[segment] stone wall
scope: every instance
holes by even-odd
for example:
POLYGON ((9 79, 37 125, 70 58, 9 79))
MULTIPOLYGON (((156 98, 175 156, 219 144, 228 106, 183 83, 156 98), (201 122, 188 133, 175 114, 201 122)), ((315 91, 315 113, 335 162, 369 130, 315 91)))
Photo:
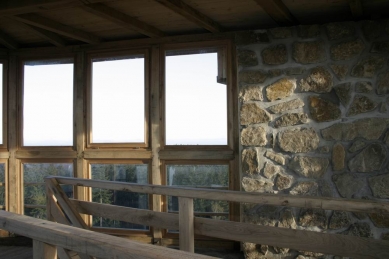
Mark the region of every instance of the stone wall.
MULTIPOLYGON (((362 21, 291 27, 241 33, 236 36, 239 69, 238 73, 239 85, 242 190, 250 192, 368 199, 389 201, 389 112, 389 21, 362 21)), ((362 214, 331 211, 252 205, 245 205, 242 211, 242 220, 257 224, 298 229, 303 229, 389 240, 389 218, 379 214, 362 214)), ((246 243, 244 247, 246 258, 333 258, 332 256, 246 243)))

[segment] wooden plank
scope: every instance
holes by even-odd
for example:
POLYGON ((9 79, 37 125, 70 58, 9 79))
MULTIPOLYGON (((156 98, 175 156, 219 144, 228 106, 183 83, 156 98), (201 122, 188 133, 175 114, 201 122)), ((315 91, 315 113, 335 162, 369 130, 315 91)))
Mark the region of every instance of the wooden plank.
POLYGON ((55 246, 49 245, 44 243, 37 240, 33 240, 33 259, 57 259, 57 250, 55 246))
POLYGON ((55 158, 68 158, 73 159, 77 157, 77 153, 74 151, 54 151, 34 150, 19 150, 17 151, 16 151, 15 155, 17 159, 28 159, 55 158))
POLYGON ((55 21, 33 13, 28 14, 24 14, 13 16, 11 18, 43 29, 65 36, 89 43, 99 43, 101 39, 91 34, 77 29, 60 23, 55 21))
POLYGON ((302 230, 297 230, 251 224, 201 218, 195 218, 195 233, 218 238, 229 239, 258 244, 263 244, 299 250, 315 252, 363 259, 368 258, 389 258, 389 241, 385 241, 338 234, 331 234, 302 230))
POLYGON ((3 32, 0 31, 0 44, 1 44, 8 48, 14 50, 19 48, 19 44, 9 36, 3 32))
POLYGON ((8 159, 10 156, 9 152, 0 152, 0 159, 8 159))
POLYGON ((289 10, 282 1, 283 0, 255 0, 261 7, 278 25, 282 26, 293 25, 297 23, 297 21, 290 12, 289 10))
POLYGON ((78 212, 90 215, 101 217, 138 224, 150 226, 160 228, 164 228, 174 230, 179 230, 178 219, 178 214, 173 214, 153 211, 119 206, 82 201, 71 199, 71 202, 78 212))
POLYGON ((231 150, 219 151, 221 150, 206 150, 202 151, 184 150, 168 150, 164 149, 166 150, 161 150, 159 153, 160 159, 169 160, 185 160, 189 159, 208 160, 230 160, 234 159, 234 152, 231 150))
MULTIPOLYGON (((129 183, 118 182, 97 180, 81 179, 76 179, 61 177, 55 177, 59 183, 80 186, 84 186, 122 191, 137 192, 141 193, 165 195, 192 198, 196 198, 214 200, 223 200, 233 202, 237 202, 261 204, 280 206, 306 208, 347 211, 353 212, 380 213, 389 214, 389 202, 371 201, 356 199, 331 198, 323 197, 298 196, 273 194, 240 192, 206 189, 184 188, 168 186, 150 185, 141 185, 129 183)), ((45 179, 51 179, 49 177, 45 179)))
POLYGON ((71 224, 64 214, 61 209, 58 205, 57 203, 52 200, 50 202, 50 212, 52 216, 52 220, 49 220, 55 222, 62 224, 69 225, 71 225, 71 224))
POLYGON ((0 224, 3 229, 43 242, 62 247, 69 250, 101 258, 132 259, 202 259, 210 259, 214 257, 195 254, 163 247, 140 243, 118 237, 108 235, 77 228, 21 215, 19 215, 4 211, 0 211, 0 224))
POLYGON ((52 32, 42 29, 38 27, 33 26, 26 24, 25 23, 25 27, 32 31, 44 39, 45 39, 54 45, 58 47, 62 47, 66 46, 66 44, 64 40, 56 34, 52 32))
POLYGON ((160 30, 154 27, 135 18, 118 11, 110 7, 103 4, 98 3, 96 4, 89 4, 82 6, 84 10, 111 21, 125 28, 136 31, 150 37, 163 37, 167 35, 160 30))
POLYGON ((84 153, 84 158, 87 159, 151 159, 152 155, 151 151, 147 150, 139 150, 133 149, 135 150, 85 150, 84 153))
POLYGON ((354 18, 355 19, 359 19, 363 17, 363 10, 362 1, 360 0, 350 0, 349 3, 350 8, 352 15, 354 18))
POLYGON ((175 12, 181 15, 187 19, 212 32, 215 33, 224 31, 223 30, 223 28, 217 23, 210 18, 200 12, 187 4, 180 0, 154 0, 175 12))
POLYGON ((189 198, 185 198, 179 197, 179 240, 180 250, 181 250, 194 253, 194 222, 193 199, 189 198))

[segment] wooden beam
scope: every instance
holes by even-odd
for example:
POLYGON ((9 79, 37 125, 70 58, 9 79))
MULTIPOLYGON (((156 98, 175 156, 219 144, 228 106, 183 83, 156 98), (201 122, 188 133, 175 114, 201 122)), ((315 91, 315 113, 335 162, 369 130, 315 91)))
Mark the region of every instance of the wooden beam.
POLYGON ((179 14, 183 16, 187 19, 208 30, 213 33, 222 32, 223 28, 217 23, 205 15, 180 0, 155 0, 159 3, 179 14))
POLYGON ((17 150, 15 156, 18 159, 29 159, 50 158, 69 159, 73 159, 77 157, 77 153, 74 151, 58 151, 30 150, 17 150))
POLYGON ((125 28, 136 31, 150 37, 163 37, 167 35, 158 29, 135 18, 120 12, 110 7, 103 4, 98 3, 96 4, 88 4, 81 7, 86 11, 111 21, 125 28))
POLYGON ((18 45, 14 40, 4 33, 2 32, 0 32, 0 43, 6 47, 10 49, 18 49, 19 46, 18 45))
POLYGON ((22 23, 20 24, 22 24, 28 29, 32 31, 44 39, 48 41, 54 45, 58 47, 65 47, 66 45, 65 41, 59 36, 58 35, 54 33, 37 27, 22 23))
POLYGON ((179 197, 179 232, 179 245, 181 250, 194 253, 194 216, 193 203, 193 199, 187 198, 179 197))
POLYGON ((100 39, 93 35, 83 31, 74 28, 60 23, 44 17, 36 14, 31 13, 29 14, 25 14, 13 16, 11 18, 49 31, 54 32, 61 35, 80 40, 81 41, 89 43, 99 43, 100 39))
POLYGON ((281 0, 254 0, 278 25, 283 26, 292 25, 296 24, 296 20, 290 12, 289 10, 281 0))
POLYGON ((349 4, 352 15, 354 18, 355 19, 361 19, 359 18, 363 17, 363 12, 362 1, 360 0, 350 0, 349 4))
POLYGON ((233 151, 229 150, 223 151, 217 151, 209 150, 205 151, 185 150, 186 151, 180 150, 161 150, 159 153, 160 159, 167 160, 184 160, 188 159, 215 160, 231 160, 235 157, 233 151))

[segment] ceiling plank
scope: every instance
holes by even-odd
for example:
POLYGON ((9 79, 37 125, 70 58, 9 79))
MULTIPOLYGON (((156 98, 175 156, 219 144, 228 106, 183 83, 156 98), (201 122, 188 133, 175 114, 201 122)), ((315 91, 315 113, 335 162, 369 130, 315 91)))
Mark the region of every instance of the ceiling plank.
POLYGON ((354 18, 355 19, 361 19, 359 18, 363 17, 363 12, 362 1, 360 0, 350 0, 349 4, 352 15, 354 18))
POLYGON ((154 0, 157 2, 161 4, 179 14, 183 16, 187 19, 210 31, 215 33, 224 31, 223 30, 223 28, 217 23, 205 15, 180 0, 154 0))
POLYGON ((13 16, 9 17, 11 18, 39 28, 54 32, 61 35, 80 40, 81 41, 89 43, 99 43, 100 39, 93 35, 83 31, 74 28, 60 23, 44 17, 36 14, 31 13, 29 14, 25 14, 13 16))
POLYGON ((297 21, 295 17, 291 14, 289 10, 281 0, 254 0, 278 25, 283 26, 293 25, 297 23, 297 21))
POLYGON ((16 42, 6 34, 0 31, 0 43, 9 49, 17 49, 19 48, 19 44, 16 42))
POLYGON ((162 37, 167 36, 165 33, 154 27, 138 20, 137 19, 125 14, 103 4, 98 3, 96 4, 89 4, 82 7, 84 10, 103 18, 111 21, 125 28, 136 31, 143 34, 153 38, 154 37, 162 37))

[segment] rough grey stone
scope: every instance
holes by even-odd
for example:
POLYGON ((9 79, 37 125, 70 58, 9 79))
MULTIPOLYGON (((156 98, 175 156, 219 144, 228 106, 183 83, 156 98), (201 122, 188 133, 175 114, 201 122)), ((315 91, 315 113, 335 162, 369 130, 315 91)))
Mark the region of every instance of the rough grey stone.
POLYGON ((299 25, 298 28, 298 36, 302 38, 314 38, 320 35, 320 26, 316 24, 312 25, 299 25))
POLYGON ((284 190, 290 188, 293 182, 293 178, 292 176, 279 174, 277 177, 276 182, 275 180, 275 185, 278 190, 284 190))
POLYGON ((385 71, 387 72, 382 73, 378 76, 377 85, 377 94, 381 95, 388 94, 389 94, 389 71, 385 71))
POLYGON ((383 145, 377 143, 373 143, 364 148, 363 151, 350 160, 348 165, 350 170, 355 172, 365 172, 369 173, 378 170, 380 170, 382 166, 385 161, 387 154, 386 150, 383 145))
POLYGON ((348 141, 353 140, 358 137, 361 137, 368 140, 377 140, 382 134, 386 128, 387 124, 389 123, 389 119, 377 118, 366 118, 360 119, 355 121, 351 123, 338 123, 331 126, 325 129, 321 130, 321 134, 325 140, 341 140, 348 141))
POLYGON ((257 85, 249 85, 242 87, 240 90, 239 96, 240 100, 245 101, 243 102, 252 101, 263 101, 263 96, 262 92, 263 88, 261 86, 257 85))
POLYGON ((319 144, 320 140, 317 134, 314 129, 310 128, 299 128, 297 129, 292 129, 281 132, 278 133, 278 142, 281 149, 286 152, 298 153, 311 151, 316 150, 319 144))
POLYGON ((265 156, 275 162, 282 165, 285 165, 286 161, 284 156, 280 154, 275 153, 271 151, 266 151, 265 156))
POLYGON ((298 174, 305 177, 318 179, 320 178, 325 174, 329 164, 329 160, 327 158, 313 157, 299 156, 295 156, 290 162, 288 166, 289 168, 298 174))
POLYGON ((263 175, 267 178, 272 180, 277 176, 275 175, 279 174, 282 170, 280 166, 277 166, 269 162, 266 162, 265 165, 263 172, 263 175))
POLYGON ((355 95, 354 99, 353 100, 347 113, 347 116, 351 116, 355 115, 372 111, 377 107, 377 103, 373 102, 369 97, 362 95, 355 95))
POLYGON ((321 180, 319 185, 319 189, 321 194, 321 196, 326 197, 333 197, 333 193, 331 188, 327 181, 323 180, 321 180))
POLYGON ((276 65, 285 64, 288 60, 288 55, 287 50, 285 45, 281 44, 278 45, 269 47, 264 49, 261 54, 263 63, 269 65, 276 65))
POLYGON ((355 85, 355 92, 360 93, 371 93, 373 91, 373 87, 371 83, 372 82, 365 81, 361 81, 363 82, 357 82, 355 85))
POLYGON ((290 113, 283 115, 276 120, 275 122, 275 126, 276 128, 280 127, 284 127, 296 125, 303 124, 308 122, 308 118, 307 114, 303 113, 290 113))
POLYGON ((312 69, 311 69, 309 76, 304 79, 303 78, 300 82, 300 90, 304 92, 309 91, 319 93, 326 93, 331 91, 333 84, 333 79, 331 74, 328 70, 323 67, 316 67, 312 69))
POLYGON ((389 130, 386 134, 385 139, 384 140, 386 145, 389 146, 389 130))
POLYGON ((241 106, 240 119, 241 125, 247 125, 251 124, 262 123, 270 121, 270 115, 264 110, 256 103, 247 103, 249 104, 244 104, 241 106))
POLYGON ((340 84, 334 87, 336 93, 343 106, 347 107, 348 103, 349 104, 351 97, 351 83, 342 83, 344 84, 340 84))
POLYGON ((387 112, 386 103, 385 102, 381 102, 379 110, 380 113, 386 113, 387 112))
POLYGON ((289 111, 295 109, 300 108, 304 106, 304 102, 300 99, 296 99, 289 101, 285 102, 275 105, 269 107, 268 110, 273 113, 280 113, 285 111, 289 111))
POLYGON ((342 233, 347 235, 360 237, 369 238, 373 237, 373 233, 372 235, 371 229, 368 223, 364 222, 359 222, 352 224, 349 229, 342 233))
POLYGON ((344 169, 345 167, 345 155, 346 155, 344 147, 341 143, 337 143, 333 146, 332 157, 332 162, 333 170, 335 171, 339 171, 344 169))
POLYGON ((267 33, 265 32, 256 33, 253 31, 247 31, 243 32, 237 33, 235 35, 235 42, 238 46, 241 45, 245 45, 257 43, 267 43, 270 41, 267 33))
POLYGON ((241 144, 244 146, 265 146, 267 143, 266 132, 264 128, 260 127, 247 127, 242 130, 241 135, 241 144))
POLYGON ((297 224, 296 223, 295 218, 291 210, 290 209, 286 209, 281 212, 278 224, 278 227, 285 228, 295 229, 297 228, 297 224))
POLYGON ((248 243, 246 242, 242 244, 243 247, 244 257, 248 259, 261 259, 268 255, 268 246, 266 245, 261 245, 252 243, 248 243))
POLYGON ((309 99, 309 108, 312 119, 318 122, 323 122, 336 120, 341 118, 341 112, 338 106, 333 103, 320 98, 315 96, 310 96, 309 99))
POLYGON ((274 185, 270 180, 263 178, 255 179, 247 177, 243 177, 242 182, 242 186, 245 192, 251 192, 268 193, 273 191, 273 185, 274 185))
POLYGON ((350 218, 347 212, 343 211, 334 211, 329 223, 329 229, 339 229, 344 228, 349 226, 351 222, 350 218))
POLYGON ((385 62, 385 58, 384 57, 370 56, 370 57, 362 59, 352 68, 351 75, 355 77, 366 78, 371 78, 375 75, 377 71, 383 67, 385 62))
POLYGON ((382 35, 382 28, 380 23, 375 21, 367 20, 365 21, 363 21, 362 24, 361 28, 364 35, 367 40, 372 40, 382 35))
POLYGON ((263 83, 267 78, 267 74, 265 71, 257 70, 249 70, 247 71, 241 71, 239 74, 239 79, 241 83, 254 84, 263 83))
POLYGON ((382 241, 383 240, 385 240, 389 241, 389 232, 385 233, 384 232, 381 236, 382 241))
POLYGON ((318 184, 315 182, 306 181, 304 182, 299 182, 294 186, 290 192, 291 195, 303 195, 312 196, 316 196, 318 192, 318 184))
POLYGON ((283 74, 283 71, 280 69, 272 69, 268 71, 268 76, 271 78, 277 77, 283 74))
POLYGON ((327 218, 324 210, 316 209, 308 209, 304 210, 301 210, 299 218, 299 224, 303 227, 318 227, 322 229, 326 229, 327 227, 327 218))
POLYGON ((292 27, 277 27, 269 30, 271 35, 276 39, 283 39, 292 37, 292 27))
POLYGON ((295 75, 300 75, 304 73, 305 72, 305 68, 303 67, 293 67, 285 69, 285 71, 286 75, 290 76, 295 75))
POLYGON ((245 173, 251 175, 255 174, 258 170, 258 162, 257 153, 255 149, 244 149, 242 152, 242 169, 243 173, 245 173))
POLYGON ((331 64, 330 66, 333 71, 339 80, 343 80, 345 79, 347 75, 349 70, 349 66, 347 65, 335 64, 331 64))
POLYGON ((294 42, 293 47, 292 56, 295 61, 302 64, 308 64, 317 63, 321 62, 326 61, 326 54, 323 42, 321 41, 314 41, 312 42, 294 42))
POLYGON ((389 41, 383 41, 379 42, 374 42, 372 46, 371 52, 376 53, 388 53, 389 51, 389 41))
POLYGON ((361 54, 365 47, 365 45, 362 40, 358 39, 354 40, 336 44, 332 46, 331 45, 330 51, 331 59, 336 61, 341 60, 347 60, 352 59, 352 58, 361 54))
POLYGON ((276 224, 278 220, 278 208, 274 206, 266 205, 262 206, 252 206, 249 208, 244 209, 244 216, 245 214, 244 222, 249 222, 253 224, 261 225, 266 226, 276 226, 276 224))
POLYGON ((270 85, 266 88, 266 96, 268 100, 272 101, 285 98, 291 95, 294 91, 296 87, 296 80, 293 79, 283 78, 270 85))
POLYGON ((325 153, 329 153, 330 151, 330 147, 328 146, 323 146, 319 148, 318 152, 324 154, 325 153))
POLYGON ((389 197, 389 187, 388 189, 389 183, 389 174, 384 174, 386 175, 383 175, 372 177, 368 179, 370 188, 371 188, 374 197, 388 199, 389 197))
POLYGON ((356 178, 353 174, 349 173, 343 173, 339 174, 335 174, 331 177, 336 186, 340 195, 345 198, 352 198, 354 194, 360 190, 363 186, 364 185, 364 181, 362 179, 356 178))
POLYGON ((389 228, 389 216, 388 218, 387 214, 381 212, 379 213, 370 213, 369 216, 374 225, 379 228, 389 228))
POLYGON ((347 37, 354 36, 355 34, 355 28, 353 23, 351 22, 342 22, 340 23, 330 23, 325 25, 326 30, 328 38, 331 40, 341 39, 347 37))
POLYGON ((238 60, 238 65, 245 67, 255 66, 258 65, 258 59, 256 54, 255 51, 249 50, 238 50, 237 56, 238 60))
POLYGON ((360 150, 366 146, 366 143, 364 141, 360 140, 356 140, 351 146, 349 149, 349 151, 353 153, 360 150))

